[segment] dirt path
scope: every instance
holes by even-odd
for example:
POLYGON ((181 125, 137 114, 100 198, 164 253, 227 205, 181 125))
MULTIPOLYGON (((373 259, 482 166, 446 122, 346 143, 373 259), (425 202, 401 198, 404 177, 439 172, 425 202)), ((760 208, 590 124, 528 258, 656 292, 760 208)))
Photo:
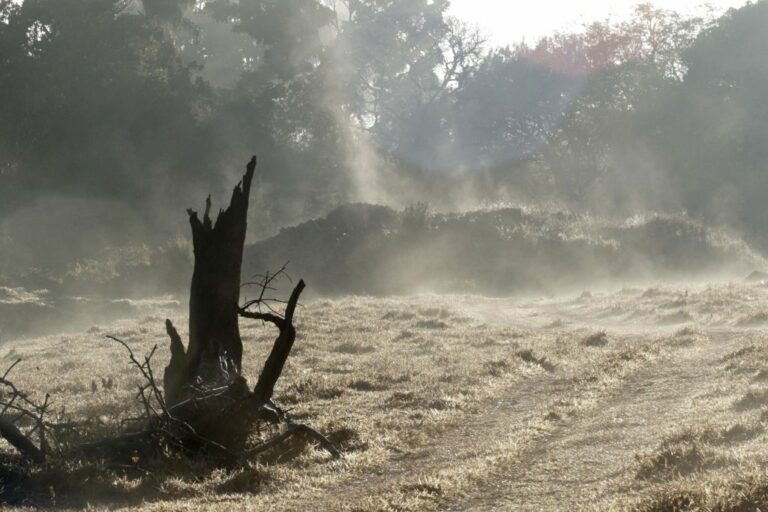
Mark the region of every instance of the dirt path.
POLYGON ((634 374, 623 383, 615 395, 594 408, 593 414, 581 416, 551 435, 540 440, 532 451, 492 486, 475 489, 470 495, 446 508, 453 510, 566 510, 581 509, 609 502, 617 496, 627 497, 635 494, 647 484, 636 478, 636 455, 654 449, 665 436, 682 428, 681 419, 687 424, 717 413, 710 408, 697 408, 697 402, 715 393, 724 378, 719 362, 731 349, 735 334, 720 332, 712 334, 713 342, 707 346, 678 350, 663 360, 634 374))
MULTIPOLYGON (((389 463, 373 474, 350 480, 335 490, 329 503, 312 499, 313 506, 318 510, 330 510, 342 507, 355 510, 370 510, 371 503, 392 492, 426 479, 451 467, 456 467, 456 461, 466 465, 469 461, 480 461, 495 450, 496 446, 506 438, 513 438, 521 431, 530 427, 531 422, 541 422, 542 406, 567 391, 570 382, 558 375, 546 373, 535 377, 516 382, 505 396, 480 413, 468 415, 460 424, 448 429, 442 434, 417 450, 392 458, 389 463)), ((327 493, 321 491, 316 498, 322 500, 328 499, 327 493)), ((291 509, 303 510, 306 505, 302 503, 291 509)))
MULTIPOLYGON (((318 489, 290 507, 294 510, 362 510, 395 509, 408 493, 425 493, 440 510, 453 511, 606 509, 611 501, 636 495, 650 484, 637 478, 637 455, 654 451, 665 437, 714 414, 727 414, 732 400, 711 401, 729 380, 721 362, 738 341, 738 332, 727 330, 707 332, 708 340, 685 347, 666 347, 658 338, 669 336, 676 328, 625 322, 610 325, 612 340, 608 347, 595 349, 600 356, 588 364, 517 380, 491 404, 479 404, 478 413, 470 413, 420 448, 394 457, 373 473, 348 479, 332 489, 318 489), (442 481, 450 491, 441 490, 442 481)), ((606 319, 573 315, 550 302, 514 304, 503 300, 465 311, 487 324, 539 329, 556 318, 568 317, 571 328, 606 326, 606 319)))
MULTIPOLYGON (((443 480, 464 480, 459 491, 467 497, 456 502, 439 500, 445 510, 550 509, 575 503, 593 503, 595 497, 625 491, 633 485, 632 464, 637 450, 653 448, 665 431, 676 427, 674 415, 694 415, 691 397, 704 390, 716 370, 711 365, 728 349, 722 335, 720 340, 704 349, 674 350, 674 357, 659 360, 621 363, 608 368, 575 368, 566 376, 562 372, 548 373, 515 382, 492 404, 482 404, 481 413, 467 415, 458 426, 449 429, 419 449, 393 458, 375 473, 351 479, 336 488, 330 497, 322 491, 292 509, 299 510, 311 503, 317 509, 371 510, 380 500, 426 482, 443 480), (547 417, 551 412, 573 409, 562 405, 579 404, 573 417, 547 417), (492 486, 472 484, 473 474, 480 474, 479 482, 494 481, 492 486), (660 421, 666 428, 656 428, 660 421)), ((630 346, 651 351, 658 347, 652 335, 645 333, 638 335, 623 334, 610 349, 604 349, 606 361, 630 346)), ((494 324, 507 324, 507 317, 498 316, 485 319, 494 324)))

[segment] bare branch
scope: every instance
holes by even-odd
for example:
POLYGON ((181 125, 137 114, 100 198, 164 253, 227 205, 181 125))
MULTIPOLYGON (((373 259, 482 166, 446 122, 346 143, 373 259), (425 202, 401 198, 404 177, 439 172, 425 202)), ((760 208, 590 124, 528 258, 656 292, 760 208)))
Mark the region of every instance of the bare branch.
POLYGON ((162 393, 157 385, 151 365, 151 360, 155 353, 158 347, 156 344, 145 358, 144 363, 139 362, 129 345, 124 341, 108 334, 106 337, 122 345, 128 352, 131 363, 141 372, 160 407, 165 415, 170 417, 164 398, 162 393))
POLYGON ((257 445, 242 452, 241 457, 250 456, 261 453, 279 445, 291 437, 298 434, 304 434, 313 439, 319 442, 321 446, 335 458, 340 458, 341 454, 336 446, 329 440, 319 432, 303 424, 289 424, 286 430, 271 439, 257 445))
POLYGON ((274 387, 281 374, 286 361, 294 343, 296 333, 292 323, 295 310, 298 300, 305 287, 304 281, 300 280, 291 295, 283 318, 268 314, 251 314, 249 317, 270 321, 276 325, 280 331, 254 389, 254 394, 258 401, 264 402, 270 399, 274 391, 274 387))
POLYGON ((3 417, 0 417, 0 435, 4 438, 13 446, 25 457, 35 462, 42 462, 46 459, 44 453, 38 448, 25 436, 21 432, 12 422, 3 417))
POLYGON ((2 381, 5 381, 9 375, 16 365, 18 365, 22 360, 23 359, 19 358, 6 370, 2 377, 2 381))

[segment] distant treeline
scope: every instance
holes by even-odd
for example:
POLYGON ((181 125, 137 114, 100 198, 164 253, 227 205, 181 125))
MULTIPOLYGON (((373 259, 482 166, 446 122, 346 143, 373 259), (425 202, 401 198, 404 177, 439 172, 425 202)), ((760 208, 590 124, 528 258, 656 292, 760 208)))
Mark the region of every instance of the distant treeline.
POLYGON ((694 279, 716 275, 742 278, 748 270, 762 266, 763 261, 743 243, 681 218, 655 216, 626 223, 599 221, 575 214, 526 211, 516 208, 478 211, 459 214, 429 214, 425 205, 416 205, 399 212, 383 207, 358 204, 339 208, 324 218, 283 230, 277 236, 247 247, 243 268, 252 271, 279 268, 281 264, 290 261, 289 272, 306 279, 317 294, 407 294, 417 292, 472 293, 498 295, 529 293, 559 293, 619 283, 629 284, 668 279, 694 279))
POLYGON ((144 240, 149 244, 184 231, 183 208, 198 204, 207 191, 224 195, 251 153, 260 154, 262 163, 250 223, 254 240, 352 201, 380 202, 401 207, 422 199, 442 209, 504 200, 561 201, 574 210, 631 214, 639 210, 684 211, 694 218, 731 225, 764 249, 768 246, 768 210, 763 205, 768 183, 768 58, 768 2, 759 1, 715 19, 687 17, 641 4, 629 21, 593 23, 576 32, 555 34, 540 41, 502 49, 489 47, 477 32, 447 15, 448 0, 135 0, 0 0, 0 244, 0 272, 11 273, 20 266, 48 267, 113 246, 144 240), (57 236, 53 255, 49 235, 57 236), (106 226, 96 232, 86 225, 106 226))
MULTIPOLYGON (((360 204, 341 206, 324 217, 284 229, 269 239, 246 246, 243 265, 244 282, 258 280, 255 275, 277 270, 288 262, 288 274, 306 279, 315 295, 361 294, 386 295, 425 291, 490 294, 548 293, 618 282, 638 283, 650 280, 694 278, 715 274, 741 277, 765 262, 744 243, 683 218, 654 216, 625 222, 608 222, 577 214, 504 208, 455 214, 433 214, 423 202, 397 212, 389 207, 360 204)), ((48 290, 40 297, 84 296, 108 300, 165 295, 186 296, 192 271, 191 246, 181 239, 155 248, 143 247, 104 250, 93 259, 80 261, 62 275, 45 274, 35 270, 0 284, 29 291, 48 290)))

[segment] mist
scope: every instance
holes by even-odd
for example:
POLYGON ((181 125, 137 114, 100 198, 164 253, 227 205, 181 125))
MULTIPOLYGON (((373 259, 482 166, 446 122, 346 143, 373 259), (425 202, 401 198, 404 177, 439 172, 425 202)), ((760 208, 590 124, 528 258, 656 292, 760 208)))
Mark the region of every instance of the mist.
POLYGON ((612 19, 607 1, 590 4, 594 19, 532 38, 521 37, 561 23, 559 14, 540 19, 545 6, 500 0, 483 2, 507 32, 490 34, 451 13, 463 12, 449 0, 0 0, 0 510, 346 510, 391 512, 457 510, 573 511, 768 510, 768 58, 768 0, 724 10, 737 0, 680 12, 644 2, 612 19))
POLYGON ((65 297, 99 297, 110 300, 185 295, 192 262, 185 208, 200 208, 208 192, 218 206, 224 203, 249 154, 260 155, 250 214, 244 273, 258 273, 291 260, 291 270, 315 283, 309 293, 324 295, 438 292, 501 295, 568 292, 597 287, 706 277, 735 278, 764 266, 763 255, 768 246, 768 214, 763 206, 768 128, 765 102, 768 5, 763 0, 722 14, 685 15, 643 3, 626 19, 596 21, 534 41, 496 48, 479 29, 449 15, 449 1, 230 0, 1 0, 0 5, 0 285, 21 294, 39 291, 51 301, 65 297))

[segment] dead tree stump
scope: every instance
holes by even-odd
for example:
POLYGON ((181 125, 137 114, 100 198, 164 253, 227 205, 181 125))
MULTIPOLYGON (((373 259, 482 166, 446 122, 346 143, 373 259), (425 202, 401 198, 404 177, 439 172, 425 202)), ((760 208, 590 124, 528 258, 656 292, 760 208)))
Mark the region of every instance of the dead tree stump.
POLYGON ((284 269, 274 274, 265 274, 260 297, 239 307, 242 259, 247 221, 248 201, 257 160, 254 156, 249 163, 243 180, 235 188, 228 208, 220 212, 214 224, 210 217, 211 200, 207 198, 205 211, 202 221, 192 209, 188 211, 192 228, 195 263, 191 287, 189 311, 189 347, 185 349, 183 341, 170 321, 166 321, 166 329, 171 340, 171 360, 165 371, 164 381, 166 416, 188 428, 194 435, 189 438, 199 446, 230 454, 253 454, 273 446, 276 440, 299 434, 315 439, 335 456, 340 455, 335 447, 319 433, 304 425, 292 423, 284 412, 271 401, 274 389, 293 346, 296 335, 293 319, 299 298, 305 287, 303 279, 298 282, 285 305, 284 315, 280 316, 270 307, 267 313, 260 309, 274 299, 264 299, 264 293, 284 269), (238 325, 239 316, 272 324, 280 331, 253 390, 249 390, 247 380, 241 374, 243 348, 238 325), (258 422, 283 424, 287 429, 276 438, 256 447, 246 448, 250 428, 258 422))
POLYGON ((189 394, 184 391, 197 386, 224 385, 240 374, 243 349, 238 324, 243 249, 245 241, 250 190, 257 162, 254 156, 249 163, 242 181, 235 187, 228 208, 220 211, 214 224, 210 216, 211 198, 207 197, 205 210, 202 221, 194 210, 188 210, 192 233, 195 262, 190 292, 189 313, 189 342, 187 350, 172 324, 168 320, 166 327, 171 340, 172 359, 165 372, 164 384, 168 406, 173 406, 189 394))

